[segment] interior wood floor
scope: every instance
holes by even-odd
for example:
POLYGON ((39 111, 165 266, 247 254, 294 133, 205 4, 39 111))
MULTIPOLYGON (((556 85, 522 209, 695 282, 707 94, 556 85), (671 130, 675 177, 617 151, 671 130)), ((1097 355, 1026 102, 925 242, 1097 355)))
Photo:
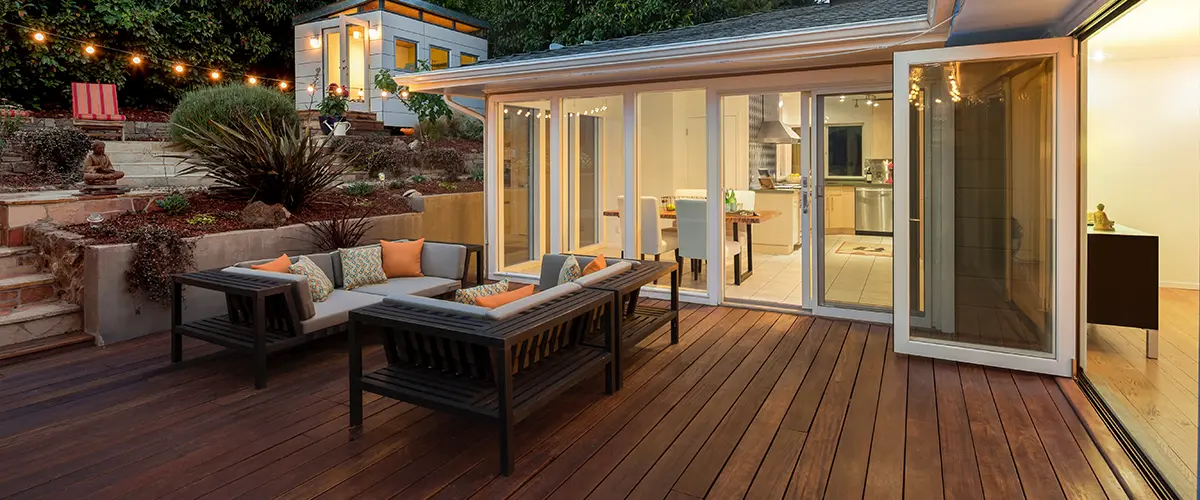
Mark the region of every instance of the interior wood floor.
MULTIPOLYGON (((731 308, 686 306, 681 312, 681 343, 670 346, 666 328, 643 341, 629 358, 624 389, 608 397, 599 378, 581 384, 517 426, 515 475, 498 477, 497 443, 491 426, 368 394, 364 428, 356 438, 348 429, 346 354, 337 337, 272 358, 268 388, 253 390, 249 360, 187 338, 184 363, 168 364, 168 337, 158 334, 102 348, 85 348, 0 368, 0 497, 25 498, 483 498, 863 498, 880 499, 993 498, 1126 498, 1122 480, 1136 498, 1148 491, 1114 441, 1098 422, 1073 381, 894 354, 889 327, 731 308), (1115 450, 1118 467, 1110 468, 1101 452, 1115 450)), ((364 361, 369 369, 384 364, 382 352, 374 347, 364 361)))
POLYGON ((1145 332, 1139 329, 1089 324, 1086 375, 1137 442, 1177 491, 1191 492, 1193 499, 1197 480, 1198 379, 1197 351, 1200 346, 1200 313, 1200 291, 1162 288, 1160 292, 1160 351, 1158 360, 1145 357, 1145 332))

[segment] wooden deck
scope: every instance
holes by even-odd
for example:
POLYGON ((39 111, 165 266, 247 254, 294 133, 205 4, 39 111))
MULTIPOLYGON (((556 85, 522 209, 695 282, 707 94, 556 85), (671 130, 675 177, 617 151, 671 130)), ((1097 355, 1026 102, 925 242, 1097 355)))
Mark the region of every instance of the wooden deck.
MULTIPOLYGON (((888 327, 736 309, 688 306, 682 311, 681 344, 669 346, 665 329, 647 338, 630 360, 624 390, 606 398, 599 378, 581 385, 517 427, 517 473, 499 478, 495 436, 490 427, 462 418, 369 396, 363 433, 353 439, 347 428, 347 363, 340 337, 276 357, 267 390, 253 390, 249 362, 208 345, 186 341, 184 364, 169 365, 167 336, 156 335, 103 348, 80 349, 0 368, 0 497, 31 498, 472 498, 904 498, 1125 498, 1119 475, 1139 498, 1146 490, 1128 467, 1115 475, 1100 452, 1117 446, 1103 431, 1093 440, 1070 403, 1084 401, 1071 381, 892 354, 888 327)), ((364 361, 369 369, 384 363, 377 348, 364 361)), ((1099 422, 1091 413, 1082 422, 1099 422)))

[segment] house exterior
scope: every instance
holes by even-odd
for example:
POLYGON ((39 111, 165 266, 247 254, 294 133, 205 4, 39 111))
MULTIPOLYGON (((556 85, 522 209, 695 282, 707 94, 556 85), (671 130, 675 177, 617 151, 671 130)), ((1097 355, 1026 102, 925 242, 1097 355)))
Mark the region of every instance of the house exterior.
MULTIPOLYGON (((427 61, 435 68, 452 68, 474 64, 487 59, 488 50, 487 33, 490 27, 487 22, 419 0, 345 0, 298 16, 294 19, 296 110, 314 109, 331 83, 337 83, 349 89, 349 111, 372 112, 388 127, 411 127, 417 123, 416 116, 396 99, 385 99, 374 86, 375 75, 381 68, 397 73, 413 70, 416 60, 427 61)), ((467 105, 482 111, 482 100, 467 105)))
MULTIPOLYGON (((1190 0, 1020 0, 1009 2, 930 0, 832 0, 822 3, 667 31, 491 59, 476 65, 395 77, 412 90, 444 94, 449 100, 486 99, 486 164, 487 252, 491 279, 534 280, 543 254, 562 252, 678 261, 682 267, 681 301, 801 312, 894 325, 895 352, 1077 378, 1082 384, 1111 365, 1088 364, 1094 318, 1124 316, 1145 298, 1156 317, 1158 287, 1196 290, 1196 235, 1195 206, 1150 210, 1149 218, 1191 221, 1188 237, 1162 247, 1145 258, 1117 251, 1096 270, 1088 267, 1099 236, 1135 244, 1155 235, 1127 228, 1109 234, 1089 226, 1098 202, 1130 196, 1130 172, 1154 164, 1187 165, 1157 179, 1187 179, 1141 194, 1147 201, 1181 185, 1200 186, 1200 108, 1193 89, 1200 55, 1200 7, 1190 0), (1152 82, 1171 82, 1163 96, 1122 104, 1152 82), (1163 126, 1142 127, 1148 113, 1160 113, 1163 126), (1101 280, 1118 284, 1104 293, 1088 287, 1101 280), (1096 298, 1121 297, 1098 309, 1096 298), (1149 279, 1149 292, 1131 288, 1149 279)), ((1161 471, 1175 492, 1195 492, 1195 423, 1166 438, 1132 437, 1161 471), (1154 449, 1179 440, 1187 444, 1182 452, 1156 455, 1154 449)), ((1158 321, 1110 324, 1133 328, 1133 366, 1146 366, 1144 389, 1157 380, 1158 321)), ((1167 394, 1115 418, 1132 427, 1137 415, 1179 399, 1167 394)), ((1194 417, 1196 381, 1190 378, 1181 414, 1183 420, 1194 417)), ((1096 399, 1112 406, 1122 397, 1098 389, 1096 399)), ((1125 221, 1135 220, 1143 203, 1128 202, 1125 221)), ((665 282, 642 293, 667 299, 665 282)), ((1172 206, 1199 195, 1171 195, 1172 206)))

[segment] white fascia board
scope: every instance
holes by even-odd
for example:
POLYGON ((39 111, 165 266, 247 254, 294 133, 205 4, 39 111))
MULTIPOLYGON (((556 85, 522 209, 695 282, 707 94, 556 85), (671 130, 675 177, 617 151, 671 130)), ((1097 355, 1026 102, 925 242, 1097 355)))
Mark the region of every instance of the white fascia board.
POLYGON ((395 81, 415 91, 445 91, 458 87, 482 88, 499 85, 512 90, 522 87, 521 81, 537 81, 537 85, 545 87, 554 80, 578 81, 581 75, 594 77, 613 74, 613 81, 637 80, 642 73, 648 76, 661 75, 664 70, 687 70, 692 67, 712 69, 714 65, 733 64, 753 66, 772 61, 810 62, 814 65, 837 64, 837 54, 867 52, 896 44, 925 44, 945 41, 948 31, 943 27, 931 32, 929 19, 925 14, 879 21, 771 33, 746 37, 732 37, 654 46, 485 65, 460 67, 436 72, 398 75, 395 81))

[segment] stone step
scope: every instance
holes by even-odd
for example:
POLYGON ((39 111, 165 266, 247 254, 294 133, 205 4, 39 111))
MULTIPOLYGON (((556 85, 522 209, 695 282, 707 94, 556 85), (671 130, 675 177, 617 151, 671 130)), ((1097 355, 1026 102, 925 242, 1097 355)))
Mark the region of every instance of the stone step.
POLYGON ((0 313, 17 309, 22 307, 57 299, 54 284, 54 275, 47 273, 35 273, 22 275, 0 278, 0 313))
POLYGON ((35 273, 38 271, 39 260, 32 247, 28 246, 21 246, 19 247, 0 247, 0 278, 10 277, 35 273))
POLYGON ((0 361, 15 359, 62 348, 95 342, 94 337, 83 332, 75 332, 45 337, 0 347, 0 361))
POLYGON ((0 316, 0 348, 13 345, 65 334, 81 332, 83 328, 82 312, 79 306, 61 301, 54 301, 16 308, 7 314, 0 316))

